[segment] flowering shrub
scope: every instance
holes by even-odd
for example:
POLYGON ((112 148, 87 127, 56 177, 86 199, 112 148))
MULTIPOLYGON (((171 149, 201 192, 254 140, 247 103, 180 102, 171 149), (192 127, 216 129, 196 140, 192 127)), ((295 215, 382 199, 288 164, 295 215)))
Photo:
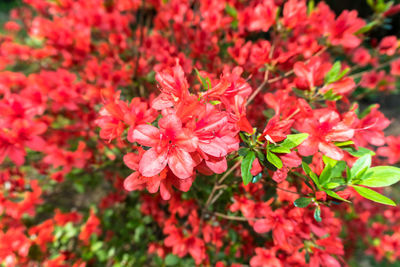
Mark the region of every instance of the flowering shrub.
POLYGON ((357 11, 344 11, 337 17, 325 2, 294 0, 257 0, 245 2, 240 0, 150 0, 24 0, 25 5, 12 11, 0 37, 0 262, 5 266, 219 266, 343 266, 355 261, 359 252, 373 256, 376 261, 393 262, 400 259, 400 212, 395 203, 399 198, 395 187, 389 187, 400 180, 400 137, 384 135, 384 130, 391 124, 376 104, 366 108, 360 101, 371 94, 395 92, 400 73, 399 41, 392 35, 376 41, 370 34, 371 30, 386 26, 390 17, 400 11, 400 6, 380 1, 367 1, 375 13, 367 20, 358 17, 357 11))

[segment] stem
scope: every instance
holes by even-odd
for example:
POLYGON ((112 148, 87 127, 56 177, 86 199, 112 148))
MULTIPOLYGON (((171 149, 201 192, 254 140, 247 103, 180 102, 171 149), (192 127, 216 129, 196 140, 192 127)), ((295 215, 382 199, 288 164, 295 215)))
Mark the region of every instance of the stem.
POLYGON ((400 57, 396 57, 378 65, 371 69, 362 71, 348 76, 352 78, 354 79, 359 78, 364 74, 364 73, 376 70, 378 70, 389 65, 389 64, 398 59, 400 59, 400 57))
MULTIPOLYGON (((267 68, 266 75, 264 76, 264 80, 251 95, 246 103, 246 106, 254 99, 263 88, 265 85, 273 83, 278 81, 282 79, 292 75, 294 72, 294 70, 293 69, 287 72, 282 75, 272 79, 268 79, 269 70, 267 68)), ((313 56, 316 57, 320 55, 324 52, 326 51, 327 47, 324 47, 313 56)), ((310 59, 309 59, 305 61, 307 62, 305 63, 309 62, 310 59)))
MULTIPOLYGON (((268 82, 269 74, 269 70, 268 65, 264 75, 264 79, 263 81, 252 94, 249 98, 246 103, 246 106, 253 100, 262 89, 268 82)), ((272 45, 272 46, 269 53, 269 61, 272 58, 273 52, 275 48, 275 45, 272 45)))
POLYGON ((254 221, 259 220, 256 218, 248 218, 244 217, 236 216, 227 215, 222 213, 216 212, 213 213, 213 214, 218 217, 220 217, 224 219, 238 221, 254 221))
POLYGON ((218 199, 215 199, 213 200, 214 195, 218 189, 218 188, 227 177, 240 165, 241 161, 240 159, 239 161, 234 164, 220 179, 216 181, 210 194, 206 202, 205 207, 205 209, 206 211, 211 204, 211 202, 213 203, 218 199))

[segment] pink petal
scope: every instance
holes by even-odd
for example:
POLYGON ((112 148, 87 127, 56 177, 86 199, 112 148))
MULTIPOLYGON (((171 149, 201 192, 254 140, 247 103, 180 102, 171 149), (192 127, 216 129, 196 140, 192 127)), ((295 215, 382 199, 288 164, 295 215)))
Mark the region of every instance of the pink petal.
POLYGON ((171 100, 168 95, 161 93, 158 97, 154 99, 151 105, 153 109, 160 110, 162 110, 166 108, 172 107, 174 104, 171 100))
POLYGON ((227 167, 227 162, 225 157, 220 157, 222 158, 210 158, 210 159, 205 161, 207 166, 208 167, 215 173, 220 174, 226 171, 227 167))
POLYGON ((139 159, 137 154, 133 153, 129 153, 125 155, 124 154, 123 160, 126 166, 133 170, 138 170, 139 164, 139 159))
POLYGON ((270 220, 266 219, 259 219, 261 220, 257 220, 253 226, 254 230, 258 233, 265 233, 270 231, 272 226, 270 220))
POLYGON ((167 181, 163 180, 160 185, 160 194, 162 199, 165 200, 169 200, 171 198, 173 191, 172 187, 171 186, 167 181))
POLYGON ((8 155, 11 160, 18 166, 24 164, 25 160, 25 154, 26 156, 25 150, 19 148, 13 147, 12 146, 9 150, 9 154, 8 155))
POLYGON ((128 140, 131 142, 137 142, 142 145, 144 146, 153 147, 157 145, 159 141, 160 137, 160 134, 159 129, 151 125, 143 124, 142 125, 138 125, 131 135, 132 136, 128 135, 128 140))
POLYGON ((315 154, 317 151, 318 153, 318 140, 310 136, 300 145, 298 147, 298 152, 303 156, 309 156, 315 154))
POLYGON ((324 142, 320 142, 318 148, 319 146, 319 150, 325 155, 333 159, 337 160, 341 160, 343 157, 344 156, 343 151, 332 143, 324 142))
POLYGON ((160 173, 166 166, 168 161, 167 153, 168 152, 164 150, 159 153, 157 152, 155 148, 151 148, 151 149, 145 152, 139 164, 139 171, 143 176, 148 177, 152 177, 160 173))
POLYGON ((227 146, 220 138, 216 137, 210 140, 200 141, 199 144, 199 148, 205 153, 215 157, 222 157, 226 156, 227 152, 227 146))
POLYGON ((160 119, 158 122, 159 127, 168 131, 174 132, 177 137, 181 132, 182 128, 182 123, 180 119, 175 115, 171 114, 168 115, 160 119))
POLYGON ((46 143, 43 138, 42 138, 38 136, 34 135, 35 136, 32 136, 30 140, 25 142, 25 145, 29 148, 35 151, 41 151, 46 147, 46 143))
POLYGON ((140 186, 142 183, 143 182, 139 180, 139 174, 138 172, 134 172, 125 179, 124 182, 123 187, 124 185, 125 190, 130 191, 137 190, 140 186))
POLYGON ((194 174, 193 173, 193 169, 195 166, 195 164, 190 154, 187 152, 179 148, 175 148, 170 154, 168 160, 168 165, 172 172, 179 178, 184 179, 189 177, 194 174))

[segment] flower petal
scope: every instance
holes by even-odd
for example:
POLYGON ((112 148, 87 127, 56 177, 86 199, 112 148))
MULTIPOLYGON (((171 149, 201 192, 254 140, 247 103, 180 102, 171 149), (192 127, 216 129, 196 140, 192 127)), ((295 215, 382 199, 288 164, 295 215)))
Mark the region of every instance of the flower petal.
POLYGON ((166 166, 168 161, 167 153, 168 152, 164 150, 159 153, 157 152, 155 148, 151 148, 151 149, 145 152, 139 164, 139 171, 143 176, 148 177, 152 177, 160 173, 166 166))
POLYGON ((142 145, 144 146, 153 147, 157 145, 159 141, 160 137, 160 134, 159 129, 151 125, 143 124, 142 125, 138 125, 131 135, 128 135, 128 140, 131 142, 137 142, 142 145))
POLYGON ((193 173, 193 168, 195 167, 195 163, 192 158, 190 154, 182 149, 177 148, 170 152, 170 154, 168 160, 168 165, 174 174, 179 178, 184 179, 190 177, 193 173))

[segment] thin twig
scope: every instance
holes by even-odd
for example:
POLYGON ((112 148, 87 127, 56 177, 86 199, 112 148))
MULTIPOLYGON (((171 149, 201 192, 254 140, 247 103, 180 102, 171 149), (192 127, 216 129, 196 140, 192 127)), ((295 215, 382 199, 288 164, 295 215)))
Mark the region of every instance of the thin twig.
MULTIPOLYGON (((258 87, 252 94, 247 101, 246 104, 247 105, 253 100, 262 89, 268 82, 269 74, 269 70, 268 65, 264 75, 264 79, 263 81, 258 87)), ((275 46, 273 43, 269 52, 269 60, 271 60, 275 47, 275 46)))
MULTIPOLYGON (((290 76, 294 73, 294 70, 293 69, 285 73, 280 76, 276 77, 272 79, 265 79, 265 77, 269 75, 265 75, 264 77, 264 80, 251 95, 246 103, 247 106, 258 94, 263 88, 265 85, 270 84, 271 84, 278 81, 290 76)), ((324 52, 326 51, 327 47, 324 47, 313 56, 316 57, 320 55, 324 52)), ((270 74, 269 73, 269 70, 267 69, 266 73, 270 74)), ((310 59, 309 59, 305 61, 308 63, 310 59)))
POLYGON ((248 218, 244 217, 236 216, 227 215, 222 213, 216 212, 213 213, 213 214, 218 217, 220 217, 224 219, 238 221, 254 221, 259 220, 256 218, 248 218))
POLYGON ((237 162, 226 172, 224 174, 220 179, 216 181, 210 194, 206 202, 205 206, 205 210, 207 210, 210 205, 215 193, 218 189, 218 188, 227 177, 240 165, 241 161, 240 159, 238 162, 237 162))
POLYGON ((362 71, 348 76, 352 78, 354 79, 359 78, 364 74, 364 73, 372 71, 381 69, 382 68, 387 66, 394 61, 400 59, 400 57, 395 57, 383 63, 382 63, 371 69, 362 71))

